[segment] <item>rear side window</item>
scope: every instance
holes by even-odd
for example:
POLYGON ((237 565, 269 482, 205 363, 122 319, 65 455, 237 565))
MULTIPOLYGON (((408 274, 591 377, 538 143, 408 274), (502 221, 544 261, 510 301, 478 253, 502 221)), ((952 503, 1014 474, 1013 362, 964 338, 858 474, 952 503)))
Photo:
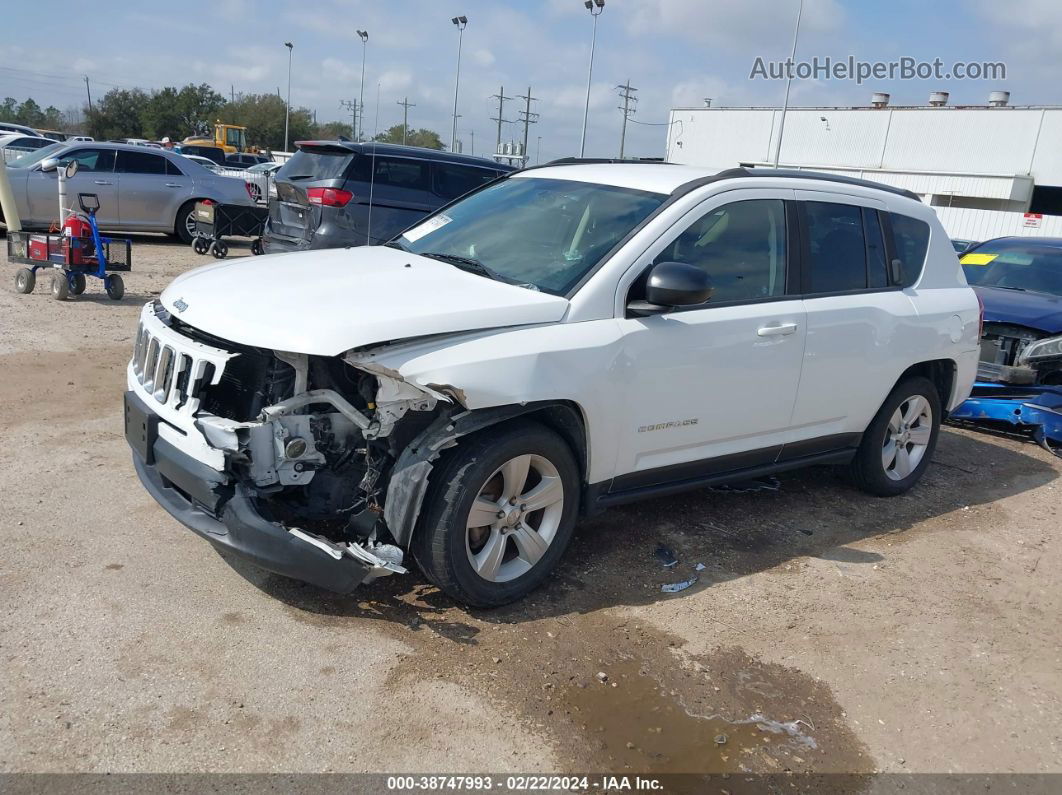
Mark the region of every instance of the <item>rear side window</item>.
POLYGON ((825 293, 863 289, 867 287, 866 246, 861 207, 837 203, 817 202, 806 202, 804 206, 806 215, 808 254, 806 263, 807 293, 825 293))
POLYGON ((444 163, 435 163, 433 171, 433 192, 445 199, 449 200, 459 197, 492 180, 498 176, 497 172, 488 169, 444 163))
POLYGON ((886 256, 880 219, 877 211, 869 208, 863 208, 862 213, 867 256, 867 287, 872 289, 887 287, 889 282, 886 261, 886 256))
POLYGON ((917 281, 921 273, 927 252, 930 228, 925 222, 898 213, 890 213, 889 218, 892 229, 892 238, 894 257, 900 260, 903 276, 902 286, 909 287, 917 281))
POLYGON ((354 156, 352 152, 340 149, 299 149, 282 167, 277 173, 277 178, 295 180, 324 180, 342 178, 354 156))
POLYGON ((166 174, 173 176, 183 176, 183 173, 180 169, 175 162, 167 158, 166 161, 166 174))
POLYGON ((119 151, 117 155, 117 165, 116 169, 117 173, 134 174, 166 174, 167 160, 163 157, 145 152, 119 151))

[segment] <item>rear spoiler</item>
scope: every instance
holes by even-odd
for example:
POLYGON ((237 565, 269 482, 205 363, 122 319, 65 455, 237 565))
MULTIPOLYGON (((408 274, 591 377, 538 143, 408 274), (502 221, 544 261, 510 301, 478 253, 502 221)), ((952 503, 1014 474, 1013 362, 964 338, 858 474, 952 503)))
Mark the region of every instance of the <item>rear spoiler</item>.
POLYGON ((319 141, 311 140, 309 141, 295 141, 296 148, 311 148, 317 150, 330 150, 338 153, 355 154, 358 151, 340 141, 330 140, 319 141))

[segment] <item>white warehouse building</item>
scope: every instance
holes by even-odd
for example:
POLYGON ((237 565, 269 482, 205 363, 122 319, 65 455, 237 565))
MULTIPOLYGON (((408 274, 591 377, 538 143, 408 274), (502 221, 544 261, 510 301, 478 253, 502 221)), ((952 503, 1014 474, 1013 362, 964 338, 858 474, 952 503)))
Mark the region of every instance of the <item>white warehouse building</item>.
MULTIPOLYGON (((875 94, 870 105, 863 107, 791 107, 786 114, 779 158, 780 168, 810 169, 868 179, 911 190, 936 209, 951 237, 985 239, 1003 234, 1062 234, 1062 106, 1009 106, 1009 92, 996 91, 983 106, 948 106, 946 92, 934 92, 928 106, 890 106, 888 94, 875 94)), ((668 125, 667 160, 674 162, 718 168, 772 166, 781 123, 782 109, 767 107, 695 107, 672 109, 668 125)))

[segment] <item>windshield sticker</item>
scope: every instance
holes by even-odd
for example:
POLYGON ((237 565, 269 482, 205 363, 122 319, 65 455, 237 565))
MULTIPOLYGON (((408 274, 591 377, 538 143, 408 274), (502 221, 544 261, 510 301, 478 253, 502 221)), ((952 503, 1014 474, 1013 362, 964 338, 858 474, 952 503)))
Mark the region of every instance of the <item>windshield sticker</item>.
POLYGON ((960 259, 960 264, 965 265, 987 265, 997 258, 998 254, 975 253, 967 254, 960 259))
POLYGON ((452 218, 444 214, 440 214, 433 217, 421 224, 403 233, 402 238, 410 242, 414 242, 418 240, 422 237, 442 227, 451 222, 452 218))

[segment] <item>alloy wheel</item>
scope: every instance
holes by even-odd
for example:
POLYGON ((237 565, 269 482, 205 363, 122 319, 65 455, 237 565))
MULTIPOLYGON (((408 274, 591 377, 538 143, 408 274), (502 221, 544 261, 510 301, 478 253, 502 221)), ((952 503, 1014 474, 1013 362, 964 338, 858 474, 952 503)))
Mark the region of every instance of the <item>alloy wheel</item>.
POLYGON ((543 558, 556 535, 562 519, 564 506, 564 486, 557 468, 547 459, 539 455, 525 454, 511 459, 497 469, 481 487, 469 512, 466 525, 465 544, 469 562, 480 577, 490 582, 508 582, 527 573, 543 558))
POLYGON ((933 411, 928 401, 920 395, 913 395, 901 403, 889 420, 882 446, 882 462, 886 475, 893 480, 904 480, 916 470, 924 457, 932 437, 933 419, 933 411))

